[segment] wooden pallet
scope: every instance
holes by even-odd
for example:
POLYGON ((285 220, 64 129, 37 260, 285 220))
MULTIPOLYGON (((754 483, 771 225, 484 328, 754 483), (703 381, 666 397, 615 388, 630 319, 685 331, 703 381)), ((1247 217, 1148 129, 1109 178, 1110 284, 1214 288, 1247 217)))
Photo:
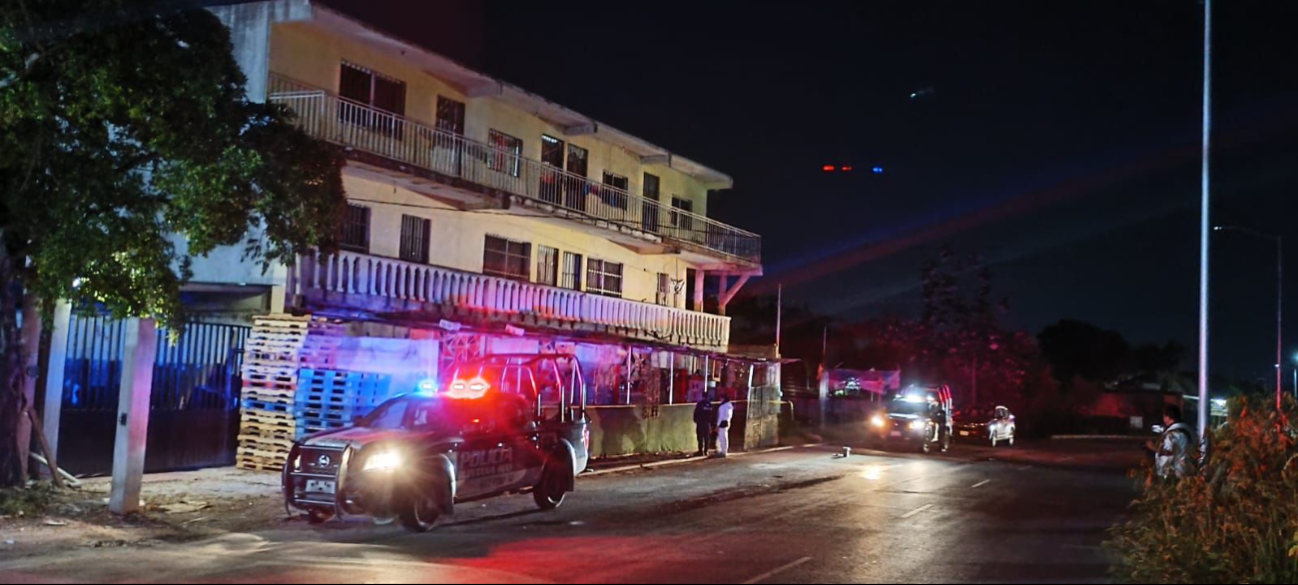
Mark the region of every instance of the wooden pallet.
POLYGON ((278 427, 293 430, 296 426, 296 418, 293 413, 285 412, 276 412, 247 409, 241 411, 241 424, 255 423, 261 425, 272 427, 278 427))
POLYGON ((285 448, 289 448, 297 438, 296 429, 288 429, 280 427, 271 427, 253 424, 241 425, 240 432, 237 437, 241 444, 245 439, 252 442, 261 441, 281 445, 285 448))
POLYGON ((350 422, 340 421, 330 421, 299 418, 297 421, 299 437, 308 434, 329 430, 333 430, 343 428, 350 426, 350 422))
POLYGON ((242 396, 244 400, 285 405, 292 405, 295 399, 295 391, 291 390, 249 387, 242 388, 242 396))
POLYGON ((241 469, 259 471, 281 471, 287 458, 271 458, 240 454, 236 460, 236 466, 241 469))
POLYGON ((294 405, 280 402, 270 402, 258 400, 250 398, 245 398, 242 403, 242 408, 246 410, 275 412, 276 413, 284 413, 291 414, 294 409, 294 405))
POLYGON ((282 452, 286 458, 295 441, 292 438, 284 437, 270 437, 253 434, 241 434, 238 437, 240 451, 252 451, 256 450, 277 453, 282 452))

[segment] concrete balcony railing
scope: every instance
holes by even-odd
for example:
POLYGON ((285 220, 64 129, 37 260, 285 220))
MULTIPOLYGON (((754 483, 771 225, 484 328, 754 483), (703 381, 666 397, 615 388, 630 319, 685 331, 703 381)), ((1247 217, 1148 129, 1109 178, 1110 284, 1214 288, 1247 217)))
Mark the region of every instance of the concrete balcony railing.
POLYGON ((696 246, 721 256, 759 265, 761 257, 761 236, 630 193, 513 153, 352 101, 284 77, 271 76, 269 101, 287 106, 296 113, 298 126, 317 138, 517 196, 544 207, 560 211, 575 219, 607 223, 664 239, 696 246))
POLYGON ((710 351, 724 351, 728 348, 730 321, 727 317, 576 291, 352 252, 323 257, 302 256, 289 273, 288 293, 311 304, 376 312, 480 317, 485 320, 580 332, 612 334, 650 342, 687 346, 710 351))

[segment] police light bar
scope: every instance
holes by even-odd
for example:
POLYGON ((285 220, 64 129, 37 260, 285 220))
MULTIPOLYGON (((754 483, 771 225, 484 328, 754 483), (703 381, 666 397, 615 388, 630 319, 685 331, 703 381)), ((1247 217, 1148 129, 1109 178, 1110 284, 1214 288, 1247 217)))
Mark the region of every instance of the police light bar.
POLYGON ((449 390, 446 394, 447 397, 457 399, 475 399, 482 398, 490 387, 489 383, 479 377, 469 381, 457 380, 451 383, 449 390))

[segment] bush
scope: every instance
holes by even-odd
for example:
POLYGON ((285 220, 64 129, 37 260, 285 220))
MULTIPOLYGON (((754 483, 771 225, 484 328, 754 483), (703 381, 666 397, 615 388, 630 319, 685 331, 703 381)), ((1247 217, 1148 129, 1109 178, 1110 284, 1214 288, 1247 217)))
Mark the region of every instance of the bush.
POLYGON ((50 484, 38 483, 25 488, 0 488, 0 517, 9 516, 28 516, 41 513, 52 503, 57 492, 50 484))
POLYGON ((1130 520, 1114 529, 1109 546, 1122 556, 1114 575, 1119 580, 1136 583, 1298 583, 1298 451, 1295 439, 1298 435, 1298 421, 1292 399, 1285 404, 1283 414, 1265 400, 1238 399, 1232 403, 1229 423, 1212 434, 1209 462, 1180 481, 1157 480, 1148 467, 1135 475, 1142 480, 1140 493, 1132 506, 1130 520))

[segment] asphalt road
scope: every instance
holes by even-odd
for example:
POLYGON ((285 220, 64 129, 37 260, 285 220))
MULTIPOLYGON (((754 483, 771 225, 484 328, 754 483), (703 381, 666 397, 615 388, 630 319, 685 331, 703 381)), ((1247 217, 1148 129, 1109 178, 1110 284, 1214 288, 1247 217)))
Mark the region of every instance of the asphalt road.
POLYGON ((1131 482, 1119 470, 1070 465, 1079 452, 1093 456, 1104 448, 1074 445, 1020 448, 1013 461, 1003 459, 1012 451, 965 447, 942 457, 856 451, 850 458, 835 457, 836 448, 802 448, 585 478, 558 512, 536 512, 529 496, 509 496, 461 506, 454 520, 428 535, 409 535, 398 528, 351 521, 314 528, 298 523, 265 533, 235 534, 201 542, 121 549, 81 550, 23 559, 0 560, 0 583, 103 582, 434 583, 619 582, 686 583, 975 582, 1044 583, 1104 582, 1109 561, 1100 544, 1131 498, 1131 482))

